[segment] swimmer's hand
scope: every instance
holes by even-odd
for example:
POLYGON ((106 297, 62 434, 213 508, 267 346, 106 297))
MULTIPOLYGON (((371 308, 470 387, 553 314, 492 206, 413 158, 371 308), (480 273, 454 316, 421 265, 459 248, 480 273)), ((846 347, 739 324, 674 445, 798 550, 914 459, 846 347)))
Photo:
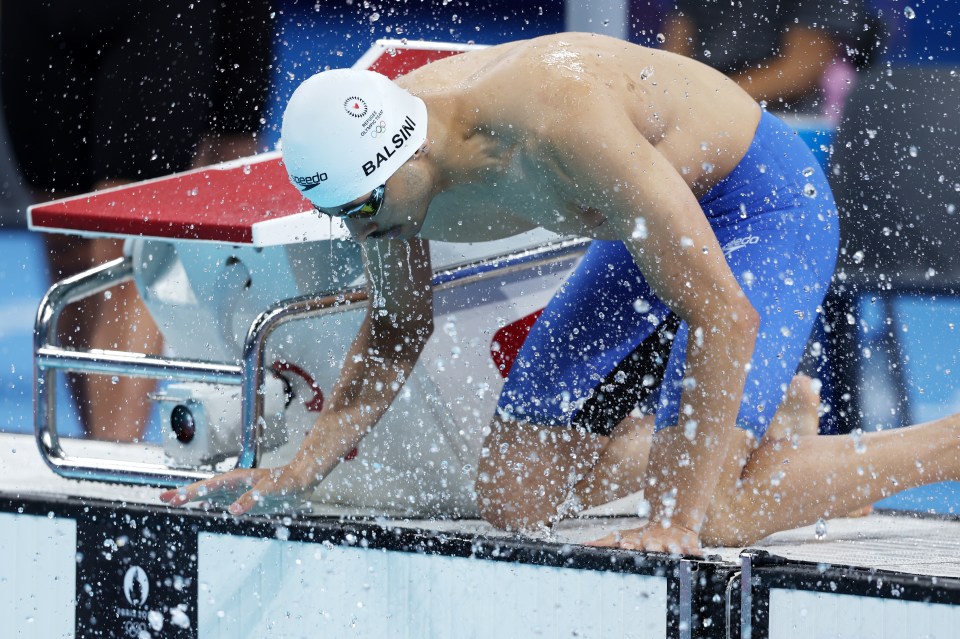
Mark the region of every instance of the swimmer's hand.
POLYGON ((651 552, 658 552, 681 555, 703 556, 703 552, 700 546, 699 537, 696 532, 678 525, 673 525, 666 527, 660 524, 648 524, 643 527, 619 531, 585 544, 589 546, 610 547, 651 552))
POLYGON ((320 481, 311 468, 304 468, 296 460, 287 465, 271 468, 236 469, 209 479, 161 493, 160 499, 172 507, 181 506, 193 501, 205 501, 217 506, 229 505, 226 510, 235 515, 282 512, 287 513, 309 510, 309 504, 303 496, 320 481))

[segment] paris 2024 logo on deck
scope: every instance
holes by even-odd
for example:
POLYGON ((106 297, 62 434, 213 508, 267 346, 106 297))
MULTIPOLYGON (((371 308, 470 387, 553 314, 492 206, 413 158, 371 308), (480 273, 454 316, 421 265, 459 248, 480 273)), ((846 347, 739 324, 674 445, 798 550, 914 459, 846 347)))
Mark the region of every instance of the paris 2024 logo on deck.
POLYGON ((138 607, 142 607, 146 603, 149 593, 149 580, 145 571, 139 566, 136 565, 129 568, 126 573, 123 582, 123 592, 127 601, 131 606, 138 607))

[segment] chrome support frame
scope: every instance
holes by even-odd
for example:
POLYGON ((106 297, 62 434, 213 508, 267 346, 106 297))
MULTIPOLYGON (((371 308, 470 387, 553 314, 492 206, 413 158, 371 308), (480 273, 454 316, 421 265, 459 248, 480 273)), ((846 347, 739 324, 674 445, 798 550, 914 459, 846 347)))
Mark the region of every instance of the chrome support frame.
MULTIPOLYGON (((253 321, 246 337, 241 364, 166 358, 137 353, 99 350, 82 351, 59 345, 56 329, 62 311, 68 305, 104 291, 133 278, 132 260, 121 258, 55 283, 41 301, 35 323, 34 344, 34 422, 36 441, 42 458, 55 473, 66 478, 171 487, 212 477, 212 472, 172 468, 164 465, 69 456, 62 449, 57 432, 56 373, 62 371, 133 376, 158 379, 214 383, 241 387, 242 419, 241 448, 237 462, 237 468, 257 467, 260 462, 260 436, 263 426, 266 344, 273 331, 287 322, 308 319, 352 309, 367 300, 366 289, 356 288, 284 300, 263 312, 253 321)), ((584 251, 590 241, 582 239, 567 239, 525 251, 434 272, 434 292, 477 282, 492 277, 572 259, 584 251)))

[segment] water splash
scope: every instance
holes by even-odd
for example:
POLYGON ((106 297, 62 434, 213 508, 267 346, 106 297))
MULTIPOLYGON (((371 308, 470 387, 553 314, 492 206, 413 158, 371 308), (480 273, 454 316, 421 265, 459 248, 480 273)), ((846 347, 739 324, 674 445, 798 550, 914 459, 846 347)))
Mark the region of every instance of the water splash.
MULTIPOLYGON (((547 64, 564 70, 571 71, 578 75, 584 72, 584 67, 581 59, 578 53, 565 48, 546 53, 543 57, 543 61, 547 64)), ((569 46, 564 42, 557 43, 563 47, 569 46)))
POLYGON ((817 540, 822 540, 826 537, 827 533, 827 525, 824 519, 820 518, 817 521, 814 527, 814 535, 817 540))
POLYGON ((646 223, 645 218, 641 217, 637 217, 635 220, 635 227, 632 234, 632 239, 647 239, 648 235, 648 231, 646 223))

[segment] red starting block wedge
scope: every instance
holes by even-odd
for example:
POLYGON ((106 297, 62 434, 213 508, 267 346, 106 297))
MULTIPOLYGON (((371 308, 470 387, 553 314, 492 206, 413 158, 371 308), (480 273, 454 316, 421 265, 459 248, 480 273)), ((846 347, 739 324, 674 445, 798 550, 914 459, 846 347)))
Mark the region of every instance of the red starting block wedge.
MULTIPOLYGON (((278 152, 274 152, 102 191, 32 206, 28 211, 28 224, 32 230, 93 236, 144 237, 178 240, 194 240, 256 246, 267 246, 347 236, 341 223, 317 216, 311 205, 289 182, 278 152)), ((370 68, 393 79, 427 63, 471 49, 478 46, 412 41, 380 40, 358 60, 353 68, 370 68)))

